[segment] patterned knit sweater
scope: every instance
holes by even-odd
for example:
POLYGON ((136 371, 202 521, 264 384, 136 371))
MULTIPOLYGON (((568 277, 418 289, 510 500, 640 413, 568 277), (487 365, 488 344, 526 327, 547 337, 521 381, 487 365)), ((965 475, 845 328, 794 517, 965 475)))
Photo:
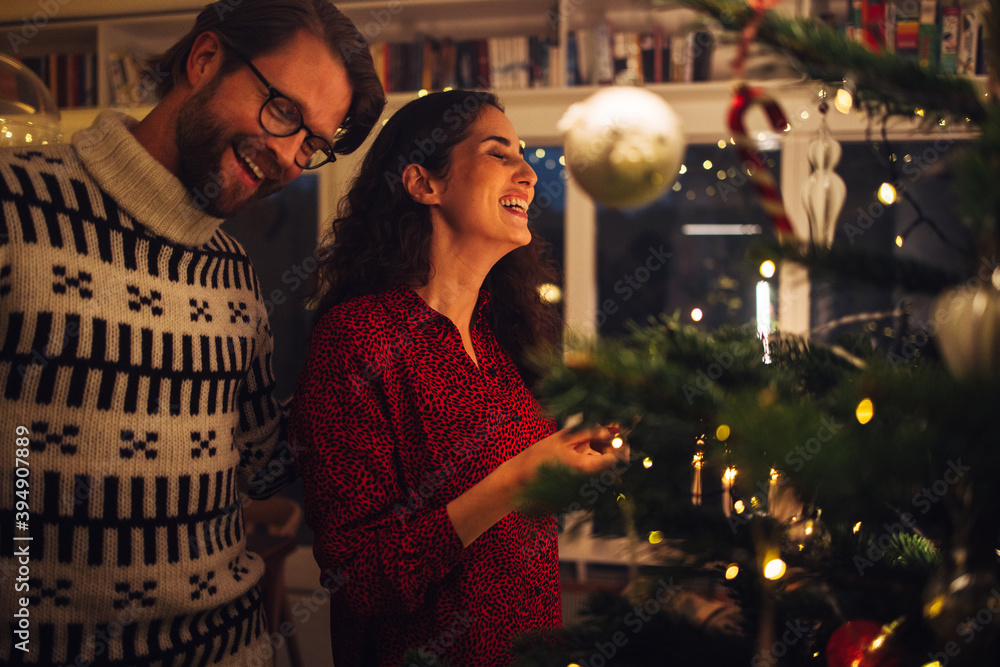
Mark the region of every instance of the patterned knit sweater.
POLYGON ((251 472, 265 464, 280 438, 280 409, 272 395, 271 336, 256 277, 243 249, 193 203, 186 189, 142 148, 129 131, 130 118, 106 111, 70 145, 0 149, 0 588, 0 663, 54 665, 270 665, 258 583, 264 567, 260 558, 246 552, 237 470, 251 472))

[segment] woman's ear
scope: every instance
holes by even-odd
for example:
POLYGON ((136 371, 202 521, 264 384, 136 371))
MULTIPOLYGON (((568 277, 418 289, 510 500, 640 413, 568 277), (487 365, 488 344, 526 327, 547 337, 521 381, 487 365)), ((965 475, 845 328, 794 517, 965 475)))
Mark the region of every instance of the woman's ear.
POLYGON ((409 164, 404 170, 402 177, 403 186, 412 199, 419 203, 430 206, 439 202, 440 187, 440 181, 436 178, 423 166, 416 164, 409 164))

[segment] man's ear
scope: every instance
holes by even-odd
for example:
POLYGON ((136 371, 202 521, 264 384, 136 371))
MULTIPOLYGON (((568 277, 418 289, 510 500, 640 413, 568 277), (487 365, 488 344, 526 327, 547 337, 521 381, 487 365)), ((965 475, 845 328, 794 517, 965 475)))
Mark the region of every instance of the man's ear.
POLYGON ((202 33, 195 38, 186 63, 186 80, 196 92, 202 88, 218 74, 224 60, 223 44, 219 35, 210 31, 202 33))
POLYGON ((403 186, 414 201, 429 206, 439 203, 442 186, 442 182, 431 174, 425 167, 417 164, 409 164, 404 170, 402 177, 403 186))

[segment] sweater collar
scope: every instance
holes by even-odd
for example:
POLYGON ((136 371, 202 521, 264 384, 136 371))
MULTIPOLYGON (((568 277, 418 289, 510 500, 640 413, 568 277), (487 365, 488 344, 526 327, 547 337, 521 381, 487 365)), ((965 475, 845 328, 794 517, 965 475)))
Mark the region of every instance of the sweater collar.
POLYGON ((191 246, 202 246, 214 236, 222 221, 207 214, 193 202, 188 191, 177 178, 147 152, 130 132, 138 120, 116 111, 106 110, 99 115, 91 126, 72 135, 72 145, 92 178, 130 215, 153 233, 175 243, 191 246))

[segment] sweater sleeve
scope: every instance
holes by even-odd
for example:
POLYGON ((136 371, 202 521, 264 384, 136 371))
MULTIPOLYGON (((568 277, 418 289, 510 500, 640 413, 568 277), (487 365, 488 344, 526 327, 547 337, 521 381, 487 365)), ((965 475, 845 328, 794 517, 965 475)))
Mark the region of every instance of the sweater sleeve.
POLYGON ((464 550, 444 507, 410 511, 398 474, 396 434, 388 406, 388 397, 400 389, 386 386, 389 335, 380 335, 367 321, 362 325, 337 319, 335 311, 322 320, 313 334, 310 352, 297 390, 291 418, 291 430, 295 465, 304 481, 306 517, 316 534, 314 554, 323 574, 322 579, 350 614, 366 618, 386 609, 413 611, 421 607, 429 590, 449 573, 464 550))
POLYGON ((272 368, 273 341, 266 314, 261 303, 261 311, 258 315, 257 335, 252 339, 248 369, 239 389, 236 402, 240 414, 234 441, 240 453, 240 468, 242 472, 251 476, 250 488, 254 497, 261 498, 271 495, 294 477, 294 467, 290 465, 286 436, 287 410, 282 407, 276 396, 276 383, 272 368))

